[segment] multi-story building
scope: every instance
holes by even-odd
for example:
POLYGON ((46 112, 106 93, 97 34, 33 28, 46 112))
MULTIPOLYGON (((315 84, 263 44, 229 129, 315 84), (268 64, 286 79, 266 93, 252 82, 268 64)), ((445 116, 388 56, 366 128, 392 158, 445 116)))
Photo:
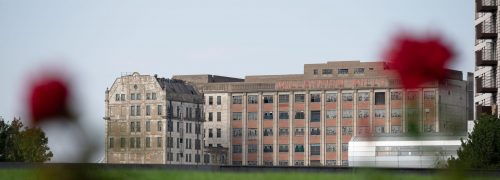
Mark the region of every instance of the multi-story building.
POLYGON ((462 73, 453 71, 446 83, 428 83, 421 88, 405 90, 401 89, 399 81, 390 70, 385 69, 382 62, 339 61, 320 64, 305 64, 303 74, 283 75, 248 76, 243 80, 233 79, 226 81, 212 81, 204 75, 174 76, 174 79, 180 79, 193 84, 204 95, 206 116, 205 129, 206 141, 223 146, 229 145, 229 162, 233 165, 280 165, 284 166, 347 165, 349 143, 354 136, 365 136, 388 135, 400 136, 412 128, 424 133, 451 133, 465 131, 466 125, 466 82, 462 80, 462 73), (220 126, 222 142, 216 134, 220 126))
POLYGON ((474 98, 475 108, 474 119, 477 119, 477 116, 482 113, 493 114, 498 114, 498 78, 498 60, 499 56, 498 51, 498 26, 499 22, 498 9, 499 4, 498 4, 497 0, 476 0, 476 6, 475 35, 476 39, 475 44, 475 56, 476 60, 475 62, 476 66, 474 74, 475 78, 475 93, 474 98))
POLYGON ((203 137, 202 131, 203 127, 203 99, 194 88, 181 81, 162 78, 156 76, 144 75, 134 73, 117 78, 111 87, 106 90, 105 103, 106 109, 105 113, 106 133, 105 162, 112 163, 170 164, 206 164, 211 163, 201 158, 208 159, 204 155, 202 143, 203 137))

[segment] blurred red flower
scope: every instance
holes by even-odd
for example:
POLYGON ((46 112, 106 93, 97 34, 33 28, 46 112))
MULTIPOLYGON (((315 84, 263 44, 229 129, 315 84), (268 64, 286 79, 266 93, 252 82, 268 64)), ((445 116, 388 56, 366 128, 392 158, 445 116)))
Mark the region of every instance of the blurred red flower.
POLYGON ((435 81, 441 81, 445 79, 447 75, 447 71, 445 67, 449 61, 453 58, 453 53, 438 37, 418 38, 404 34, 399 36, 392 42, 391 46, 385 54, 384 59, 390 69, 394 70, 399 74, 403 87, 408 89, 411 88, 416 88, 423 84, 423 83, 435 81))
POLYGON ((34 124, 38 124, 43 121, 47 120, 51 118, 64 117, 68 117, 69 113, 68 101, 69 99, 69 90, 68 86, 64 80, 56 76, 46 76, 48 77, 43 77, 38 81, 33 84, 29 92, 29 105, 31 115, 31 119, 34 124))

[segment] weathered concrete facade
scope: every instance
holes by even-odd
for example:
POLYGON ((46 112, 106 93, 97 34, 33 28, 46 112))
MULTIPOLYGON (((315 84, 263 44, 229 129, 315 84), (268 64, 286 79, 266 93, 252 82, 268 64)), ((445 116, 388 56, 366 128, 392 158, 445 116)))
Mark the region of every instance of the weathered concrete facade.
POLYGON ((192 83, 205 96, 205 136, 207 144, 220 144, 229 148, 229 162, 233 165, 282 165, 287 166, 348 165, 348 142, 355 136, 398 136, 407 132, 411 124, 422 133, 452 133, 465 131, 466 115, 466 82, 462 80, 461 72, 454 72, 446 84, 429 83, 420 88, 403 90, 392 71, 385 69, 384 64, 379 62, 340 61, 321 64, 305 64, 303 74, 257 76, 247 76, 243 82, 204 81, 194 75, 173 77, 192 83), (218 127, 229 130, 227 134, 223 132, 222 136, 228 143, 224 143, 215 136, 216 131, 210 138, 207 131, 218 127), (221 120, 228 124, 216 121, 218 112, 222 114, 221 120), (221 105, 216 101, 221 96, 221 105), (211 121, 208 112, 213 112, 211 121))
POLYGON ((134 73, 116 79, 112 86, 106 91, 105 104, 106 141, 105 162, 110 163, 168 164, 203 164, 203 136, 202 132, 203 126, 203 99, 192 86, 187 85, 182 81, 159 78, 152 76, 134 73))

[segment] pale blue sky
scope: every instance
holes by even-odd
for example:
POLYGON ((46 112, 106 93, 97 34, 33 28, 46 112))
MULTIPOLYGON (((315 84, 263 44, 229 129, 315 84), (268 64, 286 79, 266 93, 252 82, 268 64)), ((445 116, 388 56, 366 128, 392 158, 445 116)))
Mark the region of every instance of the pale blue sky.
MULTIPOLYGON (((380 60, 381 53, 393 34, 403 29, 421 32, 439 31, 453 46, 458 54, 456 61, 451 67, 463 71, 473 71, 474 25, 474 5, 472 0, 349 0, 299 1, 287 0, 271 1, 267 0, 237 1, 189 1, 114 0, 78 1, 56 0, 33 1, 19 0, 0 0, 0 76, 2 80, 0 114, 7 119, 23 114, 23 93, 30 76, 42 66, 58 64, 68 68, 74 76, 80 102, 79 106, 88 131, 97 137, 102 145, 104 134, 104 92, 122 72, 139 72, 143 74, 157 74, 166 77, 176 74, 214 74, 239 77, 263 74, 289 74, 302 73, 303 64, 340 60, 352 60, 371 61, 380 60)), ((50 137, 49 142, 55 154, 55 161, 65 160, 63 154, 71 148, 56 137, 50 137)))

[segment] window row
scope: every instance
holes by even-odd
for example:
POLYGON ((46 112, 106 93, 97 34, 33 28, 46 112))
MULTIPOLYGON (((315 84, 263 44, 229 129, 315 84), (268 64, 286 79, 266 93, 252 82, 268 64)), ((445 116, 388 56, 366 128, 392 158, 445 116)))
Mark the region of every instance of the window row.
MULTIPOLYGON (((130 96, 130 100, 142 100, 142 98, 141 93, 131 93, 130 96)), ((155 93, 146 93, 146 100, 157 100, 157 94, 155 93)), ((115 94, 115 101, 126 101, 126 99, 125 94, 115 94)))
MULTIPOLYGON (((320 155, 321 149, 320 144, 310 144, 310 155, 320 155)), ((336 152, 337 150, 337 145, 334 143, 328 143, 330 144, 326 144, 326 148, 325 151, 328 152, 336 152)), ((290 151, 289 144, 279 144, 278 148, 278 152, 288 152, 290 151)), ((257 144, 248 144, 247 147, 247 153, 257 153, 257 144)), ((273 152, 273 145, 271 144, 264 144, 262 149, 264 153, 269 153, 273 152)), ((294 147, 293 152, 304 152, 304 145, 302 144, 294 144, 294 147)), ((242 145, 232 145, 232 153, 242 153, 242 145)), ((348 151, 348 144, 346 143, 342 143, 342 151, 348 151)))
MULTIPOLYGON (((247 135, 248 139, 256 139, 258 135, 258 131, 257 128, 248 128, 247 131, 247 135)), ((342 135, 352 135, 353 129, 352 131, 352 126, 342 126, 342 135)), ((331 127, 326 127, 326 135, 336 135, 337 131, 336 127, 334 126, 329 126, 331 127)), ((233 128, 232 131, 232 136, 235 137, 241 137, 242 135, 242 128, 233 128)), ((305 130, 304 132, 304 128, 300 127, 298 128, 294 128, 294 136, 304 136, 305 130)), ((273 136, 273 128, 263 128, 262 132, 263 136, 273 136)), ((321 131, 319 127, 313 127, 309 130, 310 135, 321 135, 321 131)), ((281 136, 288 136, 289 134, 289 128, 279 128, 279 131, 278 135, 281 136)), ((209 130, 209 137, 211 137, 210 134, 211 130, 209 130)))
MULTIPOLYGON (((151 148, 152 146, 152 141, 155 140, 156 140, 156 147, 161 148, 163 143, 162 137, 145 137, 144 146, 147 148, 151 148)), ((129 138, 129 148, 141 148, 141 138, 139 137, 133 137, 129 138)), ((119 138, 119 148, 126 148, 127 140, 127 138, 119 138)), ((115 139, 116 138, 112 137, 110 139, 109 137, 108 146, 110 148, 115 148, 115 139)))
MULTIPOLYGON (((310 119, 309 117, 310 122, 320 122, 321 118, 321 111, 310 111, 310 119)), ((386 118, 386 109, 376 109, 372 111, 375 118, 386 118)), ((337 119, 337 110, 327 110, 325 114, 326 119, 337 119)), ((369 109, 362 109, 358 111, 357 117, 361 119, 364 118, 369 118, 369 109)), ((295 111, 293 118, 298 120, 305 119, 305 115, 304 111, 295 111)), ((283 120, 288 120, 290 117, 288 111, 280 111, 279 114, 278 119, 283 120)), ((353 118, 353 110, 343 110, 341 118, 353 118)), ((274 118, 273 112, 263 112, 262 120, 273 120, 274 118)), ((401 117, 401 109, 391 109, 391 117, 401 117)), ((232 112, 232 120, 242 120, 242 112, 232 112)), ((257 112, 247 112, 247 120, 257 120, 257 112)), ((211 113, 209 113, 209 121, 213 121, 212 120, 211 113)))
MULTIPOLYGON (((221 138, 222 134, 222 132, 221 128, 216 128, 216 136, 217 138, 221 138)), ((213 132, 214 129, 210 128, 208 130, 208 136, 209 138, 213 138, 214 137, 213 132)))
MULTIPOLYGON (((222 118, 222 113, 220 112, 216 112, 216 118, 218 122, 220 122, 222 118)), ((208 121, 213 121, 214 117, 214 113, 213 112, 209 112, 208 115, 208 121)))
MULTIPOLYGON (((141 116, 141 106, 139 105, 134 105, 130 106, 130 116, 141 116)), ((152 113, 151 105, 146 105, 145 111, 145 115, 147 116, 151 116, 152 115, 151 111, 152 113)), ((162 115, 163 113, 162 105, 157 105, 157 115, 162 115)))
MULTIPOLYGON (((213 105, 214 103, 214 96, 209 96, 208 99, 208 105, 213 105)), ((222 103, 222 97, 220 96, 216 96, 217 99, 216 100, 217 105, 221 105, 222 103)))

